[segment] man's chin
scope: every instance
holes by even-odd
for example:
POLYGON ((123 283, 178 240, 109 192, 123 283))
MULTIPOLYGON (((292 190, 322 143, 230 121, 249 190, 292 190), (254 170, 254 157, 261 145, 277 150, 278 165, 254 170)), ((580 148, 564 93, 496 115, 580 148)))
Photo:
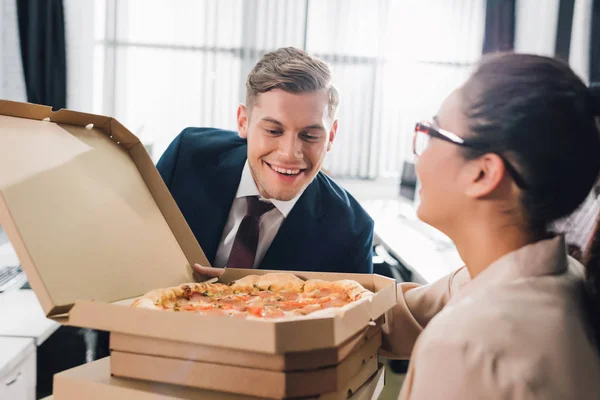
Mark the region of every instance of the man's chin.
POLYGON ((277 192, 272 195, 270 195, 270 199, 281 201, 289 201, 293 199, 297 196, 299 192, 293 193, 285 193, 277 192))
POLYGON ((303 190, 304 186, 300 186, 299 188, 291 188, 287 187, 285 188, 279 187, 275 187, 269 188, 263 196, 266 197, 265 194, 267 195, 269 199, 272 199, 280 201, 289 201, 293 199, 303 190))

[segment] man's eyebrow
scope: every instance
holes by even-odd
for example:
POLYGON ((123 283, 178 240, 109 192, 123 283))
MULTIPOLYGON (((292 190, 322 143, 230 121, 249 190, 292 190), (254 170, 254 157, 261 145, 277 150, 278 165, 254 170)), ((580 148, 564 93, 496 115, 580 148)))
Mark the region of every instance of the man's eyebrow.
POLYGON ((311 124, 313 125, 306 126, 303 128, 302 128, 303 130, 316 129, 325 130, 324 126, 321 124, 311 124))
MULTIPOLYGON (((316 123, 317 124, 312 124, 304 127, 301 129, 305 130, 316 129, 322 130, 325 130, 325 128, 322 124, 316 123)), ((261 121, 271 123, 283 127, 283 124, 279 121, 273 118, 269 117, 265 117, 261 119, 261 121)))
POLYGON ((283 126, 283 124, 279 121, 275 119, 269 117, 265 117, 260 120, 262 121, 272 123, 281 126, 283 126))

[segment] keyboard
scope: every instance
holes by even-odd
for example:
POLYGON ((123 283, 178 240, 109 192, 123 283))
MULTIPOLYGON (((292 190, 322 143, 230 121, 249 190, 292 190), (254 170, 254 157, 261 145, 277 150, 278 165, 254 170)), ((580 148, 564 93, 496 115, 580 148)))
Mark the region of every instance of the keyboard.
POLYGON ((25 274, 21 266, 9 266, 0 268, 0 293, 11 290, 15 290, 18 289, 26 283, 27 279, 25 274))

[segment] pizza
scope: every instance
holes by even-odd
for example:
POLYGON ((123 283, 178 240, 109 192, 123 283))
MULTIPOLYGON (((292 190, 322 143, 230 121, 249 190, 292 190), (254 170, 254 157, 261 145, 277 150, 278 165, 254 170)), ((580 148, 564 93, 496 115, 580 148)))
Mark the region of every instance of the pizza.
POLYGON ((215 315, 237 317, 249 319, 287 319, 312 318, 338 315, 357 303, 371 300, 374 294, 355 281, 351 280, 328 281, 317 279, 303 280, 290 273, 268 273, 264 275, 250 275, 230 283, 190 283, 170 288, 153 290, 133 302, 131 307, 180 312, 189 312, 205 315, 215 315))

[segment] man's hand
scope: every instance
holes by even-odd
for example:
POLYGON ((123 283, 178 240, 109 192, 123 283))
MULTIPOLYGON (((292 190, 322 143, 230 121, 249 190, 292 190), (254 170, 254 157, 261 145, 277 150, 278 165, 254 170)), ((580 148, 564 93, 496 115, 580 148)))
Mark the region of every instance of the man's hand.
POLYGON ((194 278, 197 282, 203 282, 212 278, 216 278, 220 276, 225 272, 225 268, 206 267, 198 264, 194 264, 193 266, 194 274, 193 272, 194 278))

